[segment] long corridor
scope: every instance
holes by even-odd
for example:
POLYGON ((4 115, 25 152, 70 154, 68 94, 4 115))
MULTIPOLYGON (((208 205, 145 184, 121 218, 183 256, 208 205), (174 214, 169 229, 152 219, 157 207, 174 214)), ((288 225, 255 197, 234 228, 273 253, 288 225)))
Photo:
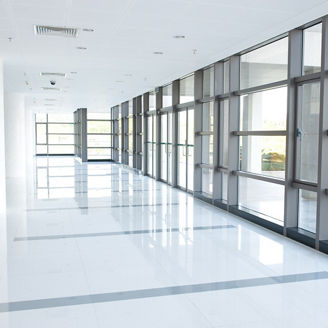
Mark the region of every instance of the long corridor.
POLYGON ((136 173, 117 164, 107 163, 81 163, 73 157, 40 157, 35 158, 33 173, 26 181, 12 181, 9 187, 7 217, 1 226, 0 328, 32 327, 37 328, 79 328, 138 327, 142 328, 207 327, 327 327, 328 256, 209 205, 184 192, 136 173))

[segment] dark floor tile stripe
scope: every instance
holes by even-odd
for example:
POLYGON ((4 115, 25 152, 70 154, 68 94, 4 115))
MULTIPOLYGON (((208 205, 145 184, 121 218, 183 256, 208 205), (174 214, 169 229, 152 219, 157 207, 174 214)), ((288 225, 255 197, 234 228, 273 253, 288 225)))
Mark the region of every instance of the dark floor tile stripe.
POLYGON ((202 226, 179 228, 155 229, 133 230, 124 231, 106 232, 94 233, 76 234, 54 235, 35 236, 23 237, 18 237, 13 240, 16 241, 25 241, 46 240, 68 239, 70 238, 84 238, 97 237, 110 236, 129 235, 133 235, 144 234, 169 232, 190 231, 215 230, 237 228, 233 225, 217 225, 215 226, 202 226))
POLYGON ((315 272, 295 274, 257 278, 206 283, 186 285, 157 288, 137 290, 85 295, 56 298, 41 299, 0 303, 0 313, 9 312, 50 308, 81 305, 121 301, 148 298, 168 296, 197 293, 253 287, 257 287, 273 285, 278 285, 290 283, 297 283, 316 280, 328 279, 328 272, 323 271, 321 272, 315 272))
POLYGON ((81 206, 77 207, 57 208, 45 208, 31 209, 27 209, 25 210, 29 212, 48 211, 52 211, 71 210, 91 209, 104 208, 120 208, 139 207, 152 207, 169 206, 174 205, 172 206, 183 205, 185 204, 180 202, 181 203, 168 203, 148 204, 136 204, 122 205, 102 206, 81 206))

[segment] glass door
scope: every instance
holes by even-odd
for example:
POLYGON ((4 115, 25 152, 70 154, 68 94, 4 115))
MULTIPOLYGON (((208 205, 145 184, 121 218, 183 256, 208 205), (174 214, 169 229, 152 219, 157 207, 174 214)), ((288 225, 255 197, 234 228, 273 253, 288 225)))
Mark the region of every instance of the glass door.
POLYGON ((152 157, 153 153, 152 146, 153 127, 152 122, 152 116, 148 116, 147 119, 147 175, 152 176, 153 174, 153 164, 152 166, 153 161, 152 157))
POLYGON ((194 108, 188 108, 188 109, 178 112, 178 133, 177 156, 177 181, 178 187, 188 191, 193 191, 194 157, 194 108))
POLYGON ((168 158, 167 153, 167 115, 169 114, 164 114, 162 115, 161 116, 161 141, 160 145, 161 149, 160 148, 161 154, 161 164, 160 162, 161 168, 161 180, 167 182, 167 162, 168 158))

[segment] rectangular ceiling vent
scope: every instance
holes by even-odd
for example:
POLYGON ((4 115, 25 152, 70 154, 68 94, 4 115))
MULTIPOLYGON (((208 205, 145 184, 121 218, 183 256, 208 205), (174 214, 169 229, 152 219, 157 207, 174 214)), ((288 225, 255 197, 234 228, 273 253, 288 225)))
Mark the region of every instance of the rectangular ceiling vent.
POLYGON ((35 24, 34 29, 36 35, 49 36, 59 36, 69 38, 76 38, 78 33, 78 29, 74 28, 60 27, 47 26, 41 25, 36 25, 35 24))
POLYGON ((40 75, 43 76, 48 76, 61 77, 65 78, 66 77, 66 73, 62 73, 46 72, 41 72, 40 75))
POLYGON ((42 87, 43 90, 48 91, 60 91, 60 88, 48 87, 42 87))

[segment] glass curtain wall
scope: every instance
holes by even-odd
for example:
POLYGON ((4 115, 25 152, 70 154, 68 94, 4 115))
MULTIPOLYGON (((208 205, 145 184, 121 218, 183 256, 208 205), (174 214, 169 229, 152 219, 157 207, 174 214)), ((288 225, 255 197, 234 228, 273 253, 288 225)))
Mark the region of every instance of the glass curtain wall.
POLYGON ((178 132, 177 155, 177 184, 180 188, 191 192, 193 191, 194 171, 194 108, 188 108, 178 112, 178 132))
POLYGON ((147 116, 147 174, 152 177, 155 177, 156 171, 156 118, 155 114, 154 114, 147 116))
POLYGON ((133 117, 134 119, 133 110, 133 103, 131 99, 129 102, 129 107, 128 112, 129 110, 128 119, 128 160, 128 164, 130 168, 133 168, 133 150, 134 152, 133 145, 133 135, 134 131, 133 126, 133 117))
POLYGON ((51 114, 39 113, 35 115, 36 129, 36 155, 74 155, 74 147, 75 143, 74 136, 74 117, 73 113, 65 114, 51 114))
MULTIPOLYGON (((319 136, 320 108, 320 75, 315 79, 298 83, 297 88, 296 143, 296 163, 295 180, 300 183, 316 188, 318 183, 319 136)), ((305 75, 321 72, 321 51, 322 29, 321 23, 303 30, 303 61, 302 74, 305 75)), ((298 193, 298 227, 313 233, 316 233, 317 192, 312 190, 299 188, 298 193)))
MULTIPOLYGON (((206 195, 212 198, 213 188, 213 179, 214 161, 213 157, 214 133, 214 107, 215 105, 213 101, 203 103, 202 108, 202 113, 201 117, 202 121, 201 126, 201 160, 202 164, 201 173, 201 191, 206 195)), ((203 71, 203 90, 202 94, 204 99, 214 96, 214 66, 211 66, 203 71)))
POLYGON ((87 142, 88 156, 88 160, 112 160, 113 145, 112 141, 113 137, 112 132, 112 122, 110 113, 91 113, 87 112, 87 142))
POLYGON ((121 164, 122 162, 122 161, 123 155, 122 157, 123 151, 123 126, 122 111, 122 107, 120 104, 118 107, 118 160, 121 164))
MULTIPOLYGON (((328 46, 323 41, 323 27, 327 28, 328 23, 324 17, 322 23, 307 24, 281 36, 226 59, 186 77, 162 87, 162 102, 160 132, 160 148, 156 150, 156 96, 154 92, 148 93, 142 130, 146 136, 144 141, 147 163, 143 162, 146 173, 154 178, 156 170, 156 151, 160 152, 161 164, 160 179, 192 192, 195 173, 195 186, 217 206, 224 205, 230 211, 246 218, 255 217, 258 223, 297 239, 294 234, 305 233, 318 243, 328 239, 328 231, 323 213, 328 200, 324 164, 328 154, 325 144, 327 107, 326 102, 327 78, 322 71, 322 64, 327 61, 328 46), (194 144, 194 107, 198 116, 196 142, 194 144), (177 149, 172 162, 172 143, 176 143, 177 149), (194 172, 194 152, 199 164, 194 172), (202 86, 202 90, 194 90, 195 86, 202 86), (173 178, 170 172, 176 172, 173 178)), ((38 143, 41 148, 48 138, 43 136, 47 128, 40 119, 38 143)))
POLYGON ((167 109, 167 111, 161 113, 161 127, 160 136, 161 140, 160 144, 161 150, 160 148, 161 156, 161 180, 162 180, 172 185, 172 114, 172 84, 162 87, 162 107, 167 109))
POLYGON ((282 82, 280 86, 269 90, 264 84, 287 80, 288 38, 284 38, 270 44, 240 56, 240 84, 241 88, 239 122, 239 142, 240 160, 239 167, 240 171, 262 176, 268 176, 272 178, 272 182, 255 180, 251 175, 239 177, 239 205, 255 212, 270 217, 277 223, 283 225, 284 217, 284 188, 276 179, 285 180, 286 138, 287 98, 287 90, 286 83, 282 82), (257 91, 249 93, 247 89, 253 87, 258 87, 257 91), (262 91, 260 85, 264 85, 262 91))

